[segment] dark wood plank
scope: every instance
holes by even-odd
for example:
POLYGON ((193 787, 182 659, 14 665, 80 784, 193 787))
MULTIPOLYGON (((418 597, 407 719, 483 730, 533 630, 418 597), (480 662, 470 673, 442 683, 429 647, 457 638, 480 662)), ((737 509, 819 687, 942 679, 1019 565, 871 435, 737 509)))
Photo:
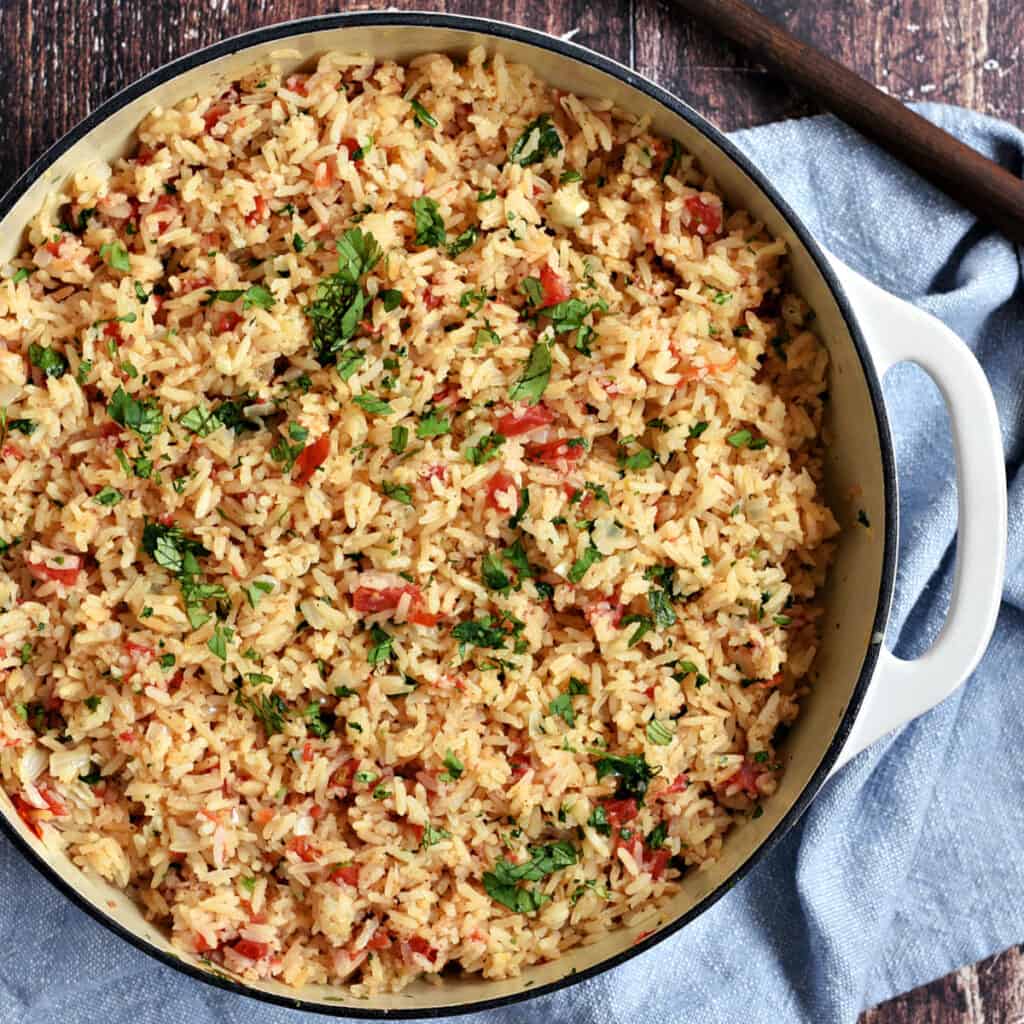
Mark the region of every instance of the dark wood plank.
MULTIPOLYGON (((926 100, 959 104, 1024 125, 1024 5, 1018 0, 880 0, 871 4, 828 0, 795 4, 790 0, 750 0, 753 6, 805 40, 904 101, 926 100)), ((673 8, 659 0, 637 0, 637 69, 675 91, 727 130, 815 111, 812 100, 771 77, 692 20, 680 18, 673 8)))
POLYGON ((965 967, 935 982, 888 1001, 862 1014, 858 1024, 1020 1024, 1024 1019, 1024 947, 1015 947, 972 966, 965 967))

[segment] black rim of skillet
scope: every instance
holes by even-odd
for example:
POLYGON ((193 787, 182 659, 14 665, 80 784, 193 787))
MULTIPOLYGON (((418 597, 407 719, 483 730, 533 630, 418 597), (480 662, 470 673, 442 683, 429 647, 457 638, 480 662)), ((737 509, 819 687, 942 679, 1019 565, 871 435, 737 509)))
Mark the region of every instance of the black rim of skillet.
MULTIPOLYGON (((884 634, 894 585, 898 526, 897 486, 893 448, 879 380, 843 288, 818 243, 763 174, 723 133, 681 100, 630 69, 594 51, 538 31, 506 23, 464 16, 415 12, 355 12, 312 17, 276 24, 237 35, 167 63, 108 99, 39 157, 0 199, 0 221, 9 213, 18 199, 64 152, 123 106, 157 86, 216 59, 262 43, 311 32, 369 25, 448 28, 520 42, 587 64, 648 95, 695 127, 745 172, 776 207, 808 251, 832 291, 850 333, 865 376, 878 430, 883 473, 886 524, 881 579, 873 627, 874 638, 884 634)), ((187 975, 233 993, 280 1006, 331 1016, 370 1019, 438 1018, 498 1008, 547 995, 616 967, 671 936, 714 904, 752 870, 798 820, 828 776, 851 729, 875 668, 881 644, 871 640, 846 711, 835 735, 812 778, 774 829, 740 867, 690 910, 632 946, 588 968, 546 984, 494 998, 436 1008, 370 1009, 348 1004, 327 1005, 254 989, 226 976, 205 971, 159 949, 118 923, 67 884, 42 858, 6 817, 0 814, 0 828, 50 883, 103 926, 145 953, 187 975)))

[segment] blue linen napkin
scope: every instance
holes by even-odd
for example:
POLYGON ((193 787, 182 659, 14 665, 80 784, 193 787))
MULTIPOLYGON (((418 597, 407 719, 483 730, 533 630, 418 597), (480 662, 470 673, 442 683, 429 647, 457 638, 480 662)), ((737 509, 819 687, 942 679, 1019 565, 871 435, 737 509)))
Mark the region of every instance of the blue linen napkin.
MULTIPOLYGON (((965 686, 936 709, 859 756, 825 787, 801 822, 743 882, 680 934, 598 978, 526 1004, 463 1018, 466 1022, 612 1024, 853 1022, 861 1009, 1024 939, 1024 778, 1019 759, 1024 740, 1024 697, 1016 676, 1024 637, 1024 483, 1021 479, 1024 316, 1021 252, 833 118, 820 117, 749 130, 734 135, 823 242, 846 262, 884 287, 937 315, 970 344, 985 366, 1001 413, 1010 489, 1010 540, 1007 581, 997 633, 982 664, 965 686)), ((302 1015, 211 989, 157 963, 115 937, 56 893, 0 835, 0 1020, 6 1024, 130 1024, 252 1024, 294 1024, 302 1015)), ((914 367, 895 368, 884 381, 899 463, 903 531, 897 596, 887 640, 904 657, 923 650, 940 625, 950 589, 956 516, 953 467, 945 416, 935 387, 914 367)), ((1024 160, 1024 131, 965 110, 929 104, 921 112, 1020 176, 1024 160)))

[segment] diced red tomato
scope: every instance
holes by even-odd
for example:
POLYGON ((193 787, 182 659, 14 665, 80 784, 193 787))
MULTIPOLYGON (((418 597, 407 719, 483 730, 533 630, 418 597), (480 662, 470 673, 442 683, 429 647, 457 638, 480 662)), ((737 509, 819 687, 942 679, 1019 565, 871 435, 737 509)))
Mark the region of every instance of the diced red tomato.
POLYGON ((133 661, 140 662, 151 660, 155 655, 154 649, 145 645, 138 644, 128 640, 124 645, 125 652, 131 657, 133 661))
POLYGON ((167 229, 173 221, 177 211, 177 202, 172 195, 164 194, 157 201, 154 208, 154 212, 165 213, 165 216, 157 218, 156 225, 158 231, 163 231, 167 229), (166 211, 170 211, 169 216, 166 211))
POLYGON ((133 731, 128 730, 122 732, 118 735, 118 739, 123 743, 128 744, 134 742, 137 737, 133 731))
POLYGON ((630 840, 622 845, 627 849, 641 871, 646 871, 650 873, 653 879, 658 880, 664 872, 671 859, 671 853, 667 850, 650 850, 639 836, 634 835, 630 840))
POLYGON ((728 360, 720 363, 712 363, 698 367, 682 365, 676 368, 681 378, 676 387, 677 389, 694 380, 702 380, 708 377, 724 374, 734 369, 738 362, 738 355, 734 353, 728 360))
POLYGON ((151 163, 154 156, 154 152, 146 146, 142 146, 140 145, 134 158, 136 163, 142 166, 146 166, 151 163))
POLYGON ((428 466, 425 470, 421 471, 421 478, 428 481, 435 479, 439 480, 443 483, 446 483, 448 479, 448 467, 444 464, 439 463, 428 466))
POLYGON ((212 283, 210 278, 202 275, 189 275, 182 279, 181 284, 181 289, 182 293, 187 293, 196 290, 200 288, 209 287, 212 283))
POLYGON ((549 265, 545 264, 540 273, 540 281, 543 293, 542 308, 546 308, 568 300, 571 296, 571 290, 565 280, 549 265))
POLYGON ((25 459, 24 453, 18 445, 11 443, 6 443, 0 452, 3 457, 11 457, 20 462, 25 459))
POLYGON ((246 224, 251 227, 267 218, 268 207, 266 199, 259 194, 254 201, 254 210, 245 216, 246 224))
POLYGON ((436 961, 438 951, 427 940, 420 936, 414 936, 408 940, 408 945, 411 951, 416 954, 424 957, 432 963, 436 961))
POLYGON ((318 821, 325 815, 325 808, 317 804, 311 806, 309 812, 310 816, 314 821, 318 821))
POLYGON ((487 492, 486 505, 491 508, 501 512, 502 508, 498 501, 498 494, 512 490, 514 496, 513 505, 518 506, 518 491, 513 476, 503 470, 498 470, 489 479, 486 486, 487 492))
POLYGON ((602 801, 609 823, 618 828, 637 817, 638 811, 636 800, 632 798, 625 799, 614 799, 602 801))
POLYGON ((496 424, 496 428, 499 433, 507 437, 518 436, 552 423, 555 417, 553 412, 541 403, 516 410, 512 410, 499 417, 496 424))
POLYGON ((403 596, 410 594, 413 601, 420 597, 419 588, 410 584, 403 587, 391 587, 380 589, 373 589, 366 587, 360 587, 353 593, 353 607, 358 611, 370 613, 393 610, 397 608, 403 596))
POLYGON ((38 788, 40 795, 52 813, 56 816, 65 816, 68 812, 66 807, 60 799, 48 786, 40 785, 38 788))
POLYGON ((232 948, 237 953, 242 956, 252 960, 260 960, 269 954, 269 944, 245 939, 239 939, 232 948))
POLYGON ((309 482, 317 468, 323 464, 329 454, 330 444, 330 435, 323 435, 303 449, 297 458, 292 474, 292 481, 301 486, 309 482))
POLYGON ((667 867, 671 859, 671 855, 669 851, 664 849, 653 851, 647 850, 645 857, 645 866, 654 880, 659 880, 667 867))
POLYGON ((113 322, 105 324, 103 331, 103 336, 114 339, 119 345, 122 339, 121 323, 113 322))
POLYGON ((320 856, 320 851, 310 843, 308 837, 304 836, 295 836, 288 844, 288 849, 296 854, 302 861, 307 863, 315 861, 320 856))
POLYGON ((325 161, 317 164, 314 171, 313 183, 315 188, 320 189, 324 189, 330 186, 333 181, 334 175, 331 165, 325 161))
POLYGON ((242 321, 242 316, 233 311, 229 311, 222 314, 218 320, 217 329, 217 333, 221 334, 233 331, 242 321))
POLYGON ((391 944, 391 939, 387 932, 382 928, 378 928, 366 945, 366 948, 379 951, 388 949, 391 944))
POLYGON ((16 794, 11 797, 14 806, 19 816, 37 838, 42 838, 42 829, 35 819, 36 809, 21 797, 16 794))
POLYGON ((410 608, 408 616, 408 621, 414 624, 426 627, 431 627, 436 626, 442 616, 434 613, 430 613, 415 605, 410 608))
POLYGON ((314 749, 311 741, 307 740, 304 744, 302 752, 302 761, 305 763, 311 763, 314 759, 314 749))
POLYGON ((350 160, 355 163, 362 162, 364 156, 360 153, 361 147, 358 141, 354 138, 345 138, 341 140, 341 145, 347 150, 350 160), (355 157, 356 152, 361 154, 355 157))
POLYGON ((61 238, 45 243, 44 247, 48 253, 55 257, 59 256, 60 248, 64 241, 63 236, 61 238))
POLYGON ((265 825, 271 821, 275 817, 275 812, 273 808, 258 808, 252 815, 254 821, 258 824, 265 825))
POLYGON ((684 773, 680 773, 673 781, 663 792, 664 795, 679 793, 685 791, 689 785, 688 776, 684 773))
POLYGON ((757 781, 761 773, 756 770, 749 760, 745 758, 739 769, 725 781, 722 788, 727 788, 733 785, 737 786, 750 797, 756 798, 761 795, 757 785, 757 781))
POLYGON ((607 599, 603 599, 593 603, 584 609, 584 614, 588 621, 593 627, 595 619, 601 616, 610 616, 613 627, 618 629, 626 611, 626 606, 620 602, 617 590, 607 599))
POLYGON ((528 757, 514 757, 509 759, 509 764, 512 771, 512 778, 517 779, 522 778, 530 768, 530 762, 528 757))
POLYGON ((691 196, 685 200, 685 206, 695 224, 696 233, 703 236, 719 233, 722 223, 722 209, 720 205, 706 202, 698 196, 691 196))
POLYGON ((358 760, 353 758, 346 762, 336 770, 332 778, 333 784, 342 789, 347 790, 352 787, 354 776, 358 767, 358 760))
POLYGON ((459 385, 454 383, 446 383, 436 391, 431 400, 434 406, 444 406, 459 400, 459 385))
POLYGON ((172 525, 174 521, 173 514, 169 512, 165 512, 158 516, 158 520, 162 525, 167 526, 172 525))
POLYGON ((213 128, 223 117, 231 107, 227 102, 219 102, 210 106, 203 116, 205 130, 208 134, 213 128))
POLYGON ((358 865, 347 865, 336 869, 330 876, 330 880, 336 884, 346 884, 353 887, 358 886, 359 875, 360 871, 358 865))
POLYGON ((302 96, 307 96, 308 92, 307 83, 309 75, 296 73, 291 75, 286 79, 285 84, 287 89, 302 96))
POLYGON ((583 445, 570 445, 566 439, 559 439, 546 442, 526 445, 526 454, 528 459, 539 462, 547 466, 565 468, 580 461, 585 452, 583 445))
POLYGON ((54 581, 66 586, 74 585, 81 569, 80 559, 76 556, 64 556, 65 565, 57 566, 49 566, 43 563, 27 563, 27 567, 33 576, 42 581, 54 581))
POLYGON ((437 308, 442 304, 443 299, 437 296, 428 288, 424 293, 424 302, 428 310, 432 310, 437 308))
POLYGON ((358 611, 373 613, 393 610, 397 608, 403 596, 409 594, 411 599, 407 618, 409 622, 428 627, 436 625, 440 617, 423 609, 423 597, 420 588, 412 584, 401 587, 390 587, 379 589, 360 587, 353 593, 353 607, 358 611))

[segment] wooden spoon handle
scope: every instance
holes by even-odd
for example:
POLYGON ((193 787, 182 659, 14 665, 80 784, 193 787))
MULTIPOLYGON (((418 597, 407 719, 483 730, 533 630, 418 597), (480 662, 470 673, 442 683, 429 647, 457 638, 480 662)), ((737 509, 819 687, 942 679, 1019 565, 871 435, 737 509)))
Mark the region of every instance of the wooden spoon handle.
POLYGON ((852 71, 799 40, 740 0, 673 0, 677 5, 699 21, 749 50, 761 63, 809 91, 823 105, 1014 242, 1024 243, 1024 181, 909 109, 901 102, 879 90, 852 71))

